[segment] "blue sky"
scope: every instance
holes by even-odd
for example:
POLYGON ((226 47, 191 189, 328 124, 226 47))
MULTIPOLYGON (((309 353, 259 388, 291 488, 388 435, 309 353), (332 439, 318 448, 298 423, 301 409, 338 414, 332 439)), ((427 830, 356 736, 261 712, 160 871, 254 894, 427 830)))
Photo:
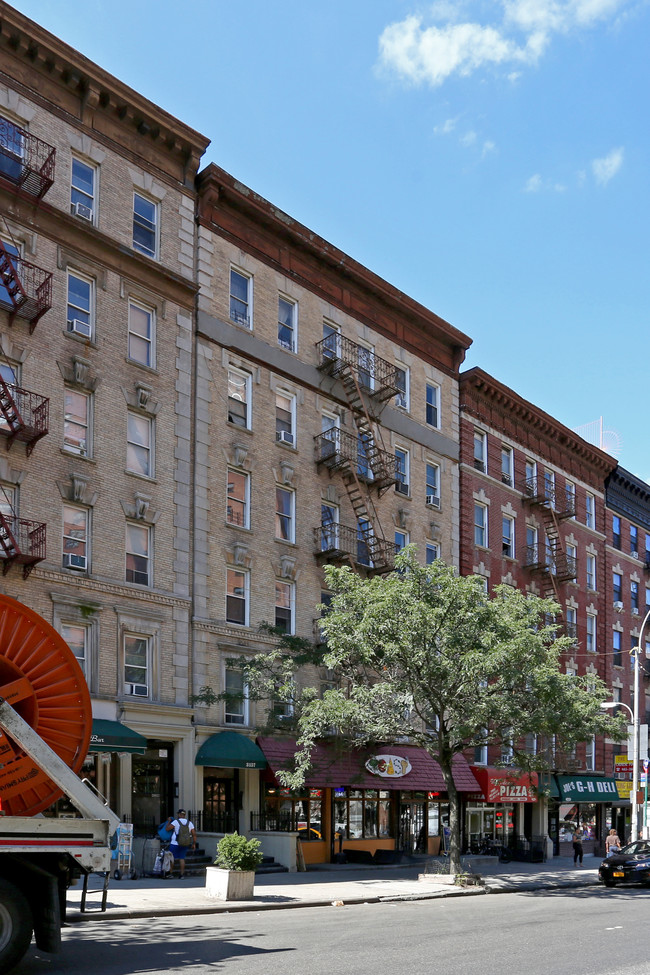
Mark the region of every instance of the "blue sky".
POLYGON ((650 359, 648 304, 650 253, 649 0, 440 0, 434 3, 403 0, 199 0, 183 6, 162 0, 16 0, 14 6, 213 141, 204 162, 212 161, 474 338, 465 366, 480 366, 573 429, 603 416, 605 428, 618 434, 620 463, 643 478, 650 478, 646 415, 650 398, 643 362, 650 359))

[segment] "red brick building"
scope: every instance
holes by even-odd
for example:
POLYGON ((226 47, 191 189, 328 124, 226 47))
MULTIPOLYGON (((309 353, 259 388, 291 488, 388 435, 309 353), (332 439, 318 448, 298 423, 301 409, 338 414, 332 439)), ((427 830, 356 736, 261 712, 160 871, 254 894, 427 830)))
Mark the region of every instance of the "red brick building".
MULTIPOLYGON (((554 598, 560 605, 564 629, 577 640, 576 648, 563 663, 567 672, 596 674, 605 680, 611 680, 608 651, 612 645, 609 619, 611 608, 611 571, 609 559, 612 515, 605 507, 604 481, 617 465, 613 459, 480 369, 475 367, 460 376, 460 572, 484 577, 487 591, 504 582, 525 591, 554 598)), ((576 803, 573 794, 557 795, 556 801, 521 804, 501 813, 504 832, 509 824, 517 835, 552 835, 557 853, 571 835, 564 823, 579 823, 597 840, 611 816, 611 791, 600 792, 595 803, 576 803)), ((595 740, 579 746, 572 755, 555 755, 557 776, 551 778, 552 792, 562 787, 565 776, 582 777, 585 788, 605 786, 596 776, 610 777, 606 788, 613 791, 611 749, 603 741, 595 740)), ((495 816, 486 803, 476 803, 474 810, 468 807, 468 827, 489 827, 495 816)), ((476 765, 490 765, 506 759, 499 750, 478 749, 474 759, 476 765)), ((538 743, 531 741, 526 745, 534 750, 538 743)))

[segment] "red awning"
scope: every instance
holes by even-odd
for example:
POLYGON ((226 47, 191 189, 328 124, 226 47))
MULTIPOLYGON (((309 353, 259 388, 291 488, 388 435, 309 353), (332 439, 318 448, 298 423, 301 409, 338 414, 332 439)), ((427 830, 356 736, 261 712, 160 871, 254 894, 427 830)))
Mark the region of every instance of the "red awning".
MULTIPOLYGON (((440 766, 424 749, 408 745, 376 746, 372 749, 350 751, 334 743, 317 744, 312 754, 312 768, 306 776, 305 783, 309 788, 343 787, 421 791, 446 793, 446 787, 440 766), (378 771, 374 775, 367 767, 367 762, 378 771), (408 768, 405 774, 397 774, 408 768)), ((273 738, 258 738, 258 743, 274 775, 280 770, 292 768, 296 746, 294 740, 273 738)), ((453 763, 454 780, 458 790, 464 792, 476 792, 480 788, 463 755, 455 755, 453 763)))
POLYGON ((521 803, 537 801, 537 794, 538 776, 536 772, 526 773, 508 769, 499 769, 473 765, 471 770, 478 781, 484 800, 488 802, 521 803))

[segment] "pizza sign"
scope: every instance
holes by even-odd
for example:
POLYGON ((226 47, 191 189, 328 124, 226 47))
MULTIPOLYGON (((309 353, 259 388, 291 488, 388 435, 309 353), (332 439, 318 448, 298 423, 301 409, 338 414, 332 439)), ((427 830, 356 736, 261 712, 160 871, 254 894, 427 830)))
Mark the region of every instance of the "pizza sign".
POLYGON ((411 770, 412 766, 408 759, 400 756, 387 754, 383 754, 370 757, 366 762, 365 767, 369 773, 384 778, 400 778, 406 776, 411 770))

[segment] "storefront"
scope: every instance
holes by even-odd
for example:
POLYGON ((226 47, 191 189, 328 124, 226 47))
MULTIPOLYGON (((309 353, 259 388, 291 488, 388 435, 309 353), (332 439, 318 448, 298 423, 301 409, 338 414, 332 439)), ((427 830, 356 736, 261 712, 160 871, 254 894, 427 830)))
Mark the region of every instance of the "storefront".
POLYGON ((465 837, 467 850, 479 851, 482 846, 494 847, 510 845, 514 837, 525 838, 530 842, 536 834, 532 814, 532 805, 538 801, 538 773, 525 773, 507 769, 501 769, 475 765, 470 768, 480 787, 480 794, 468 796, 465 813, 465 837))
POLYGON ((264 770, 267 766, 266 759, 257 744, 239 732, 227 731, 215 734, 206 739, 198 750, 195 761, 196 766, 202 768, 202 812, 196 825, 203 831, 221 833, 248 830, 248 823, 240 823, 240 814, 243 810, 246 770, 264 770))
POLYGON ((581 775, 555 775, 551 783, 551 801, 549 805, 549 834, 553 842, 555 855, 566 856, 573 854, 572 840, 577 829, 582 830, 582 845, 585 854, 599 853, 603 851, 604 837, 608 824, 611 820, 611 804, 620 801, 615 779, 597 776, 581 775))
MULTIPOLYGON (((312 755, 312 767, 301 790, 290 790, 279 784, 277 773, 292 766, 296 746, 294 741, 262 738, 258 742, 268 762, 269 771, 263 775, 260 813, 257 823, 259 829, 298 831, 306 863, 330 862, 343 852, 348 859, 391 858, 397 852, 438 852, 450 817, 446 789, 441 768, 425 750, 410 746, 393 746, 380 750, 351 752, 329 743, 316 746, 312 755)), ((463 757, 458 755, 454 761, 454 778, 458 791, 464 794, 477 791, 477 783, 463 757)))

